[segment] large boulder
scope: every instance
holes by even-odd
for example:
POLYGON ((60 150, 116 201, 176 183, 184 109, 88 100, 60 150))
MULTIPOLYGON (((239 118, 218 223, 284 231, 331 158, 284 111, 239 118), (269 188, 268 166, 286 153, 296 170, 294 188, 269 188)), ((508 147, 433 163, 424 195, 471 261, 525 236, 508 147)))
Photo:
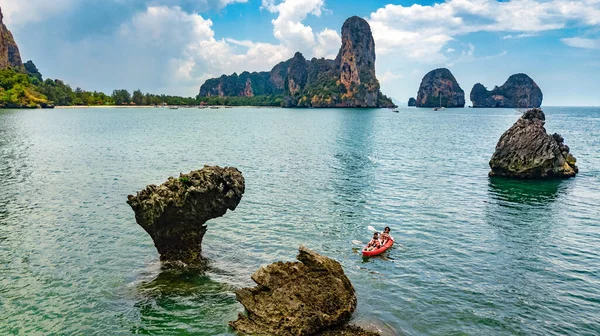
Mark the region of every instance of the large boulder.
POLYGON ((558 134, 549 135, 544 127, 545 121, 545 116, 542 110, 537 108, 529 110, 509 129, 503 134, 499 140, 494 153, 489 163, 491 168, 490 176, 500 176, 531 179, 540 178, 555 178, 574 177, 578 171, 575 158, 570 153, 569 147, 563 143, 564 139, 558 134))
POLYGON ((236 290, 237 300, 247 309, 247 315, 240 314, 237 320, 230 322, 232 328, 244 334, 269 335, 315 335, 325 332, 329 335, 361 335, 362 329, 345 325, 350 319, 357 306, 357 300, 354 289, 339 263, 301 246, 297 258, 300 262, 278 262, 261 268, 251 276, 256 283, 256 287, 236 290))
POLYGON ((182 261, 186 263, 194 263, 202 260, 201 253, 201 243, 207 228, 205 224, 208 220, 223 216, 228 210, 235 210, 240 201, 245 190, 245 182, 241 172, 233 167, 206 166, 202 169, 194 171, 187 174, 180 174, 179 178, 170 177, 167 181, 159 186, 151 185, 134 196, 129 194, 127 202, 134 210, 137 223, 151 236, 162 260, 167 261, 182 261))
POLYGON ((443 107, 464 107, 465 103, 465 97, 464 92, 451 72, 445 68, 440 68, 431 71, 424 76, 420 85, 416 100, 416 107, 443 107))
POLYGON ((470 99, 473 103, 473 107, 497 108, 538 108, 542 105, 543 96, 542 92, 538 85, 526 74, 521 73, 510 76, 508 79, 501 87, 496 86, 493 90, 489 91, 480 83, 475 84, 470 94, 470 99))

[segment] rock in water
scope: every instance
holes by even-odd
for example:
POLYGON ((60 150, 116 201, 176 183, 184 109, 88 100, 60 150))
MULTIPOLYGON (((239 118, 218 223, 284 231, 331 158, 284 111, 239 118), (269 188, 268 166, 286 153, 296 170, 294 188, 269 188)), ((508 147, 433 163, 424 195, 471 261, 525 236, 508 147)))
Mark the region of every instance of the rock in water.
POLYGON ((408 101, 408 105, 409 107, 413 107, 416 106, 416 99, 413 97, 411 97, 408 101))
POLYGON ((416 101, 416 107, 439 107, 440 105, 443 107, 464 107, 465 103, 465 99, 464 92, 459 85, 452 73, 447 68, 440 68, 431 71, 424 76, 419 89, 416 101))
POLYGON ((578 171, 576 160, 569 152, 569 147, 563 143, 563 138, 558 134, 548 135, 544 127, 545 121, 545 116, 542 110, 537 108, 529 110, 508 130, 500 138, 489 164, 491 168, 490 176, 501 176, 532 179, 536 178, 571 177, 575 176, 578 171))
POLYGON ((0 8, 0 69, 4 69, 8 67, 21 67, 23 66, 21 58, 18 47, 14 39, 12 34, 3 22, 3 15, 0 8))
POLYGON ((543 96, 542 92, 538 85, 526 74, 521 73, 510 76, 506 82, 501 87, 495 87, 492 91, 488 91, 483 85, 479 83, 475 84, 470 94, 470 98, 473 103, 473 107, 500 108, 538 108, 542 105, 543 96))
POLYGON ((256 283, 258 287, 241 289, 236 291, 237 300, 247 309, 247 316, 240 314, 237 320, 229 323, 236 331, 246 334, 269 335, 314 335, 330 329, 336 329, 334 333, 328 333, 328 335, 342 335, 343 329, 337 329, 349 321, 356 307, 357 303, 354 289, 339 263, 301 246, 297 258, 300 262, 278 262, 261 268, 251 276, 256 283))
POLYGON ((203 169, 180 175, 179 179, 171 177, 160 186, 150 185, 135 196, 129 194, 127 202, 134 210, 137 223, 151 236, 160 255, 161 260, 168 261, 182 261, 188 263, 193 263, 201 260, 201 243, 207 228, 205 224, 208 220, 223 216, 227 210, 235 210, 241 199, 245 190, 245 181, 240 171, 232 167, 205 166, 203 169))

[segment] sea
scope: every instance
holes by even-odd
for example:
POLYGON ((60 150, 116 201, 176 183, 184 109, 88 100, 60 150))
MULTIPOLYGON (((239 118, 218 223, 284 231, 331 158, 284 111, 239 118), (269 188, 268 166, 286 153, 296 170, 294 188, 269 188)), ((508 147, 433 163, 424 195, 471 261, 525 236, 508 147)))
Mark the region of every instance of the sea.
POLYGON ((489 161, 499 138, 522 114, 514 109, 450 109, 436 112, 429 109, 401 108, 397 114, 388 109, 313 109, 235 108, 228 109, 100 108, 0 111, 0 335, 235 335, 227 324, 245 310, 236 300, 234 290, 254 285, 250 277, 261 265, 294 260, 300 244, 340 262, 355 288, 358 304, 352 323, 381 330, 384 335, 600 335, 600 107, 544 107, 548 133, 560 133, 578 161, 579 175, 568 180, 524 181, 488 177, 489 161), (126 203, 129 194, 206 165, 235 166, 243 172, 247 190, 237 209, 207 223, 208 231, 203 242, 203 254, 209 261, 206 270, 162 266, 150 236, 135 222, 134 213, 126 203), (356 241, 367 243, 371 235, 368 226, 381 230, 388 225, 397 244, 381 257, 363 259, 356 241))

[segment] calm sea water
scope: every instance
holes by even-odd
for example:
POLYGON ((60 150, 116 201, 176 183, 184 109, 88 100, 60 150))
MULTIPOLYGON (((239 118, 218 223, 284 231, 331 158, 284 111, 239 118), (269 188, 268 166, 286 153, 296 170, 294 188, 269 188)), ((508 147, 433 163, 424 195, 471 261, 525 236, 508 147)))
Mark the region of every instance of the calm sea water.
POLYGON ((548 131, 561 133, 577 158, 581 173, 576 178, 562 181, 534 182, 488 179, 488 161, 501 134, 520 116, 514 109, 461 109, 438 112, 405 108, 398 115, 387 110, 181 109, 96 109, 0 111, 0 334, 93 334, 230 335, 227 323, 243 310, 232 293, 236 288, 252 285, 250 275, 261 265, 294 258, 300 243, 341 262, 354 285, 360 302, 354 320, 406 335, 597 335, 600 331, 600 108, 546 108, 548 131), (161 269, 151 238, 136 223, 125 196, 172 175, 200 168, 205 164, 238 166, 246 178, 247 192, 237 210, 210 222, 203 246, 211 267, 204 273, 161 269), (363 260, 352 240, 369 240, 367 226, 390 227, 398 243, 385 257, 363 260))

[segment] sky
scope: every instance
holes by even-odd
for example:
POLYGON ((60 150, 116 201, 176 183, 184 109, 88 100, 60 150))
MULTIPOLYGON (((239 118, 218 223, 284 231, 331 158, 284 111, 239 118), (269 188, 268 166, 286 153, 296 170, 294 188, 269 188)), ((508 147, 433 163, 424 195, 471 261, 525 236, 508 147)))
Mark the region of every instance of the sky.
POLYGON ((0 0, 5 23, 14 35, 24 60, 33 60, 45 78, 59 78, 74 87, 111 93, 113 89, 141 90, 145 92, 195 96, 205 79, 243 71, 268 71, 277 63, 292 57, 298 50, 308 59, 315 57, 335 58, 341 44, 340 29, 346 18, 355 15, 365 18, 372 28, 377 52, 376 72, 384 93, 400 104, 406 104, 408 98, 416 95, 422 77, 432 69, 446 67, 452 71, 468 98, 474 84, 480 82, 489 89, 503 84, 511 74, 523 72, 533 78, 544 92, 544 106, 600 106, 600 0, 453 0, 439 1, 361 0, 0 0))

